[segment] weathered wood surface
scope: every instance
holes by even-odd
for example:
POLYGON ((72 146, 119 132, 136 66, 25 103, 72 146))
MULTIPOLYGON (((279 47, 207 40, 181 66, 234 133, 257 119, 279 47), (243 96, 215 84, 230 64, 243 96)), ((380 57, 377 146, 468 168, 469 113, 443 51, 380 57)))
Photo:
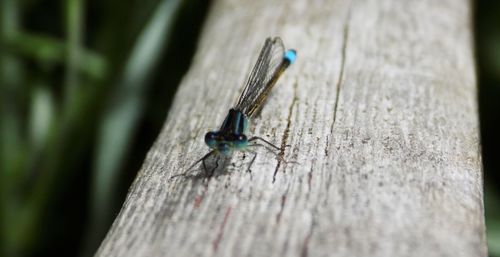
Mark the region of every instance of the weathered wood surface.
POLYGON ((425 1, 371 0, 347 1, 331 0, 317 1, 219 0, 214 2, 192 67, 180 86, 162 133, 150 151, 121 211, 95 256, 454 256, 486 256, 482 194, 482 180, 471 25, 471 4, 464 0, 425 1), (293 163, 278 162, 274 156, 261 148, 251 173, 246 173, 242 154, 235 154, 226 173, 219 173, 210 179, 168 178, 181 172, 208 151, 203 142, 203 135, 209 129, 217 128, 236 98, 265 38, 274 35, 282 36, 285 46, 298 49, 298 60, 282 77, 262 112, 251 124, 251 134, 263 136, 280 145, 286 145, 285 158, 293 163))

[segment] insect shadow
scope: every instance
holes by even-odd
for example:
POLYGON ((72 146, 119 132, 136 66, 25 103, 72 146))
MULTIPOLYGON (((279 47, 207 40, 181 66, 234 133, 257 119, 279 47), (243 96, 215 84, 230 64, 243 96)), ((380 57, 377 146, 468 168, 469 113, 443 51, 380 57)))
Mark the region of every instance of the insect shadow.
MULTIPOLYGON (((226 156, 210 152, 194 164, 198 164, 202 168, 195 169, 194 165, 184 172, 170 177, 170 180, 179 177, 195 180, 222 176, 229 174, 231 168, 234 168, 233 171, 244 170, 248 173, 252 172, 252 167, 258 155, 254 150, 248 150, 237 155, 239 158, 241 155, 241 161, 232 162, 232 157, 235 155, 226 156), (235 163, 241 163, 238 165, 235 163)), ((288 163, 274 148, 261 144, 252 144, 251 148, 263 148, 267 151, 273 153, 278 161, 288 163)))
POLYGON ((182 173, 171 176, 170 180, 179 177, 195 180, 205 179, 229 174, 229 168, 231 165, 231 156, 226 156, 213 154, 207 156, 202 162, 203 165, 199 165, 199 168, 192 167, 184 172, 182 173))

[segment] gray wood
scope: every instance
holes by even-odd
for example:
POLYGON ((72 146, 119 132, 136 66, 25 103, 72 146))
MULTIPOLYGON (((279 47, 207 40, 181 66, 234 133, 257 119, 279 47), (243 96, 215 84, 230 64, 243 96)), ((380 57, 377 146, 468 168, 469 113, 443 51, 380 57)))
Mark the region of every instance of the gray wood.
POLYGON ((465 0, 444 0, 402 1, 398 0, 318 1, 219 0, 214 2, 204 29, 193 65, 180 86, 164 127, 131 188, 126 201, 96 256, 454 256, 486 256, 482 178, 471 24, 471 4, 465 0), (204 133, 219 126, 228 110, 235 102, 265 37, 280 35, 286 46, 298 49, 298 60, 281 78, 260 115, 251 122, 251 135, 258 135, 286 148, 283 154, 288 163, 280 161, 264 149, 257 149, 258 155, 250 173, 245 172, 249 159, 235 153, 225 172, 218 172, 210 179, 195 177, 170 177, 183 171, 208 151, 203 142, 204 133))

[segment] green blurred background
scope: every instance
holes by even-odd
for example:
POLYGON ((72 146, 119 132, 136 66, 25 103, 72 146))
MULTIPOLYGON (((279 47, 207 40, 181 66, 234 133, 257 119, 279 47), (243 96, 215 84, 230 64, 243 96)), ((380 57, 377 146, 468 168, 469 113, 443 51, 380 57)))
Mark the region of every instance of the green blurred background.
POLYGON ((488 242, 488 249, 491 257, 500 257, 500 174, 497 172, 500 171, 500 1, 490 0, 480 0, 475 2, 475 31, 477 67, 479 86, 479 103, 482 147, 484 172, 485 194, 485 211, 488 242))
MULTIPOLYGON (((173 95, 183 75, 188 69, 204 19, 209 9, 210 1, 164 0, 119 1, 79 0, 56 1, 40 0, 0 0, 0 256, 92 256, 120 208, 128 188, 164 121, 173 95)), ((500 186, 497 172, 500 167, 500 58, 500 1, 476 1, 475 29, 477 61, 480 86, 479 95, 486 193, 485 204, 490 256, 500 257, 500 186)))

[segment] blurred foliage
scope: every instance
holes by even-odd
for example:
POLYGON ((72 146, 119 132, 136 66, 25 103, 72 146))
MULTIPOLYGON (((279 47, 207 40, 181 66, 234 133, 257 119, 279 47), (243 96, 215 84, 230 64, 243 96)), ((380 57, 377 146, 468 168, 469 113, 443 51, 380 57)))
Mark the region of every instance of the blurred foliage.
POLYGON ((140 166, 145 155, 159 131, 164 120, 173 94, 182 76, 188 68, 209 1, 162 0, 122 1, 75 0, 59 1, 37 0, 0 0, 0 256, 92 256, 122 203, 127 189, 140 166))
POLYGON ((476 38, 476 53, 478 65, 480 116, 485 188, 485 211, 489 253, 491 257, 500 257, 500 174, 497 172, 500 171, 500 73, 500 1, 481 0, 476 2, 475 24, 476 38))
MULTIPOLYGON (((210 1, 155 0, 108 1, 88 0, 49 1, 45 0, 0 0, 0 256, 91 256, 102 239, 123 201, 127 189, 141 164, 146 152, 159 132, 177 85, 189 65, 203 20, 210 1)), ((500 1, 478 0, 476 4, 475 22, 478 64, 481 129, 486 190, 485 195, 486 217, 490 257, 500 257, 500 189, 499 177, 500 127, 500 1)))

